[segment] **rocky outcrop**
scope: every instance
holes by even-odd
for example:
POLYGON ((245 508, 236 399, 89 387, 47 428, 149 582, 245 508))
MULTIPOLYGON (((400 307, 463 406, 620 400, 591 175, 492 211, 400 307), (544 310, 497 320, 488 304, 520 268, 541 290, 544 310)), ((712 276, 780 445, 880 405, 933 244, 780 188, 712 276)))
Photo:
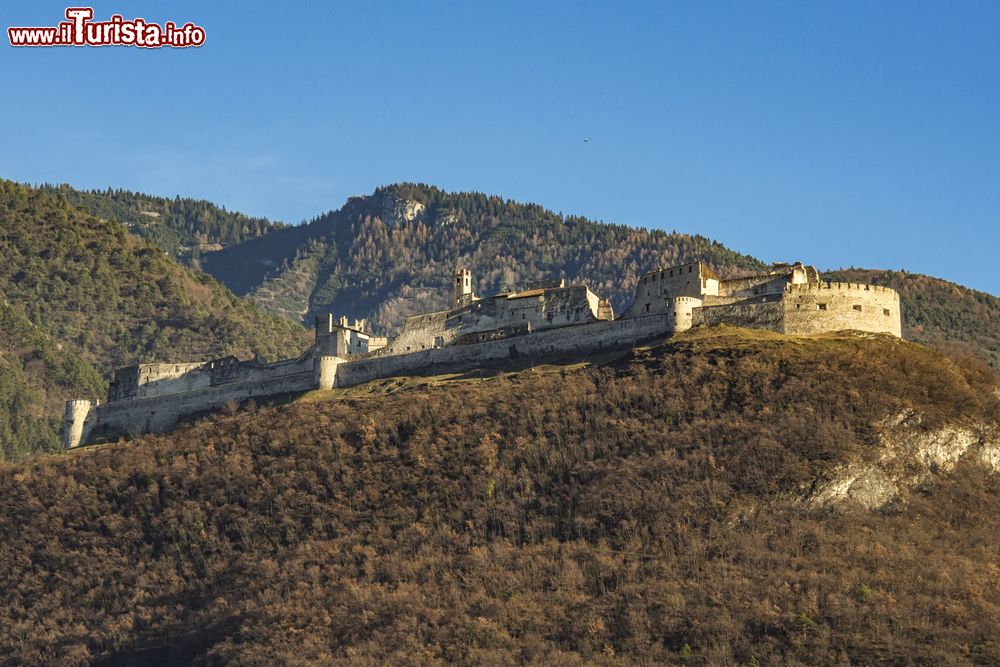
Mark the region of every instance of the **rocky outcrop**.
POLYGON ((917 485, 954 470, 959 463, 965 461, 984 466, 995 472, 1000 472, 1000 437, 996 423, 949 424, 925 429, 923 416, 911 410, 905 410, 891 416, 876 426, 879 447, 874 460, 849 462, 834 469, 832 473, 818 482, 804 499, 813 506, 852 505, 871 510, 881 509, 892 502, 904 499, 907 492, 917 485))
POLYGON ((425 210, 425 205, 419 201, 407 199, 398 199, 388 194, 383 197, 382 208, 383 208, 382 219, 388 225, 408 223, 423 217, 425 210))

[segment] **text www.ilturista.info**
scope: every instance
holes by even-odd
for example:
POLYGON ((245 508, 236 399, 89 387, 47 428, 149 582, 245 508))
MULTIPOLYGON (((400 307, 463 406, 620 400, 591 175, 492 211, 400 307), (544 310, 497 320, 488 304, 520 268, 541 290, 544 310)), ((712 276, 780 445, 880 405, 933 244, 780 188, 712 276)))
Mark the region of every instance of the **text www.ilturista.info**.
POLYGON ((173 22, 166 22, 163 26, 138 18, 126 20, 120 15, 114 15, 107 21, 93 22, 93 9, 89 7, 72 7, 65 10, 66 20, 53 27, 8 27, 8 37, 12 46, 132 46, 147 48, 171 47, 175 48, 198 47, 204 44, 206 36, 204 28, 189 22, 179 27, 173 22))

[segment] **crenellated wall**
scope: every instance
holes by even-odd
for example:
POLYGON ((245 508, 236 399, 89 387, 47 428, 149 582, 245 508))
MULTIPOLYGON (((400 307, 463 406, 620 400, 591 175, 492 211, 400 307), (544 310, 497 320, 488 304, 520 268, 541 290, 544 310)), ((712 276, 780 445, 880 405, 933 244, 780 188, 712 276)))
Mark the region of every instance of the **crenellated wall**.
POLYGON ((184 416, 223 407, 227 402, 354 385, 385 377, 430 372, 468 371, 487 364, 522 358, 580 357, 683 331, 699 325, 726 324, 793 334, 804 334, 849 329, 901 335, 900 299, 895 290, 872 285, 820 282, 814 268, 799 264, 777 265, 767 274, 722 282, 709 268, 697 263, 642 275, 633 305, 615 320, 609 304, 582 284, 568 287, 561 283, 478 299, 465 290, 467 273, 455 273, 461 281, 457 309, 408 317, 402 332, 383 349, 369 350, 383 342, 363 332, 363 322, 333 321, 332 317, 316 320, 316 343, 299 358, 274 363, 230 357, 192 364, 142 364, 117 371, 106 405, 83 400, 69 401, 65 409, 65 447, 126 435, 167 431, 184 416))
POLYGON ((64 437, 64 447, 70 448, 92 441, 136 434, 163 432, 173 427, 182 416, 224 407, 229 401, 240 402, 249 399, 306 391, 317 387, 321 378, 330 378, 330 362, 310 351, 296 359, 255 368, 243 366, 239 373, 230 376, 229 381, 210 386, 198 384, 192 388, 171 393, 139 397, 93 405, 88 401, 71 401, 67 403, 64 437))
POLYGON ((901 315, 899 295, 895 290, 879 286, 854 283, 828 282, 788 285, 784 295, 784 333, 804 334, 851 329, 891 334, 901 338, 901 315))

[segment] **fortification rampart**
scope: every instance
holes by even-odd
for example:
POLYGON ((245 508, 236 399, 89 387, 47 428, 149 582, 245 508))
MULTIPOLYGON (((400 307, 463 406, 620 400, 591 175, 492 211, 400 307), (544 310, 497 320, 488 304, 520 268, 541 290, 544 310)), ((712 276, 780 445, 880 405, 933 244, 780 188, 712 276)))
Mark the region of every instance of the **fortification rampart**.
POLYGON ((88 401, 70 401, 67 406, 64 446, 70 448, 86 442, 125 435, 167 431, 184 415, 220 408, 230 401, 240 402, 253 398, 305 391, 316 387, 321 367, 319 362, 322 358, 308 353, 297 359, 272 365, 244 375, 230 382, 213 386, 201 386, 164 395, 148 396, 93 405, 88 401))
POLYGON ((893 289, 854 283, 819 282, 815 269, 801 265, 778 265, 766 275, 723 281, 701 263, 655 271, 641 277, 632 306, 616 320, 608 303, 583 285, 565 287, 563 282, 482 299, 471 293, 471 273, 456 271, 454 309, 408 317, 402 332, 385 347, 371 350, 372 336, 363 331, 363 322, 333 321, 332 316, 316 323, 316 343, 298 359, 268 364, 260 360, 240 361, 233 357, 192 364, 145 364, 118 370, 105 406, 85 400, 69 401, 65 415, 65 443, 68 448, 96 439, 169 430, 184 416, 218 408, 231 401, 354 385, 381 378, 430 372, 465 371, 518 358, 580 357, 679 332, 701 324, 725 324, 796 334, 851 329, 901 335, 900 300, 893 289))
POLYGON ((894 289, 879 286, 854 283, 829 282, 788 285, 783 297, 784 313, 784 333, 803 334, 850 329, 891 334, 901 338, 901 313, 899 295, 894 289))
POLYGON ((590 323, 578 326, 555 329, 471 345, 459 345, 425 350, 404 355, 377 356, 341 363, 337 369, 336 386, 349 386, 381 378, 424 372, 430 369, 443 372, 451 370, 468 370, 484 363, 529 357, 586 354, 630 345, 636 342, 664 335, 672 331, 672 318, 665 313, 651 316, 590 323))

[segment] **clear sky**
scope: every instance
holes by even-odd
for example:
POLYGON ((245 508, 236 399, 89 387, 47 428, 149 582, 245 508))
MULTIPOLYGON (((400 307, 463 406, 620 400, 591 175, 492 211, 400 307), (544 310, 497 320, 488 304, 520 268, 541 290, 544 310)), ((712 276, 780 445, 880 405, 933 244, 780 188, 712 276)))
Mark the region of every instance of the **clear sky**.
MULTIPOLYGON (((29 182, 67 182, 78 187, 114 187, 203 198, 255 215, 296 222, 339 207, 347 197, 399 180, 428 182, 450 190, 478 190, 614 223, 699 233, 768 261, 803 259, 823 269, 850 265, 927 273, 1000 295, 1000 2, 583 2, 342 2, 118 2, 93 2, 97 20, 114 14, 205 26, 208 41, 199 49, 76 48, 18 49, 0 44, 0 177, 29 182)), ((3 27, 57 24, 67 3, 4 0, 0 6, 3 27)))

